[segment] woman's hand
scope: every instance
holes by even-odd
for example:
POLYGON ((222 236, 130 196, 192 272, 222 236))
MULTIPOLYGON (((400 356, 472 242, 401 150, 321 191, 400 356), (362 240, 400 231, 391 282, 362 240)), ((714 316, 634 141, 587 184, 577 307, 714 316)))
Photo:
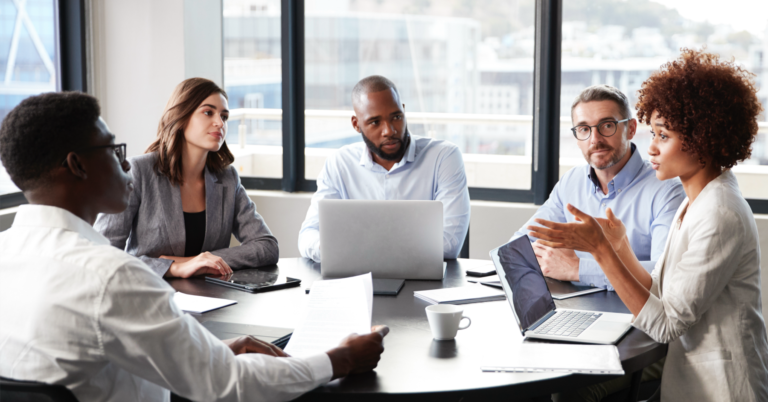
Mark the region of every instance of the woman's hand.
POLYGON ((617 253, 619 253, 622 248, 627 242, 624 241, 626 237, 626 229, 621 220, 613 214, 612 210, 609 207, 606 211, 607 218, 595 218, 602 228, 605 236, 617 253))
POLYGON ((569 204, 568 203, 567 208, 576 218, 577 222, 569 223, 560 223, 539 219, 534 220, 539 224, 546 227, 530 226, 527 227, 530 236, 538 238, 537 242, 553 248, 566 248, 594 254, 599 251, 602 247, 610 244, 600 224, 596 219, 586 214, 569 204))
POLYGON ((291 357, 281 349, 273 344, 262 341, 252 336, 241 336, 241 337, 223 340, 223 341, 234 353, 236 355, 247 353, 255 353, 264 354, 277 357, 291 357))
POLYGON ((210 274, 223 276, 232 274, 232 270, 226 262, 222 258, 208 252, 204 252, 195 257, 160 256, 160 258, 170 259, 174 261, 169 268, 165 276, 187 278, 198 275, 210 274))

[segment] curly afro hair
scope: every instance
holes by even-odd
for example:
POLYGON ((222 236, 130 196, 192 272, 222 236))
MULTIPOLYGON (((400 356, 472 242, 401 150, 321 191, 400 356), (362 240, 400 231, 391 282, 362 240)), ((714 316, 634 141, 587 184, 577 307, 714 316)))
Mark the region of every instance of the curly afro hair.
POLYGON ((34 189, 45 182, 50 176, 51 170, 60 165, 68 153, 86 146, 96 133, 95 124, 100 115, 100 108, 97 99, 81 92, 58 92, 29 97, 16 106, 4 119, 0 128, 0 158, 12 180, 23 191, 34 189))
POLYGON ((763 109, 756 95, 757 90, 753 80, 754 75, 733 62, 719 60, 718 55, 684 48, 679 58, 664 65, 642 84, 636 106, 638 119, 649 124, 654 111, 666 120, 666 127, 681 134, 684 151, 694 153, 704 166, 709 159, 716 168, 727 169, 750 157, 752 144, 758 131, 757 117, 763 109))

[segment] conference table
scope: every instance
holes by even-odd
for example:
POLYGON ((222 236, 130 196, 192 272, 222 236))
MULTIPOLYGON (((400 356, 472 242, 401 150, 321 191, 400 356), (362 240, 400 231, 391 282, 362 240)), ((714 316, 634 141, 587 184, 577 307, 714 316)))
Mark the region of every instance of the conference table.
MULTIPOLYGON (((375 371, 335 380, 303 396, 298 400, 423 400, 427 398, 443 400, 521 400, 577 388, 615 378, 616 376, 537 373, 483 372, 480 368, 492 358, 509 354, 524 341, 507 300, 464 305, 464 315, 472 319, 471 327, 460 331, 453 341, 434 341, 424 312, 427 302, 413 296, 414 291, 463 286, 481 286, 467 281, 464 270, 492 265, 488 260, 457 259, 447 261, 446 275, 442 281, 408 281, 397 296, 374 296, 372 324, 387 324, 391 330, 384 342, 385 350, 375 371)), ((320 264, 304 258, 283 258, 278 261, 279 272, 303 280, 300 287, 253 294, 205 282, 203 278, 169 279, 169 283, 178 291, 195 295, 237 300, 237 304, 202 314, 191 314, 201 323, 212 321, 275 327, 291 329, 297 327, 305 315, 309 296, 305 291, 316 280, 320 280, 320 264)), ((625 373, 637 373, 666 355, 667 347, 654 341, 641 331, 632 328, 617 345, 625 373)), ((600 292, 555 302, 558 307, 624 313, 630 312, 614 292, 600 292)))

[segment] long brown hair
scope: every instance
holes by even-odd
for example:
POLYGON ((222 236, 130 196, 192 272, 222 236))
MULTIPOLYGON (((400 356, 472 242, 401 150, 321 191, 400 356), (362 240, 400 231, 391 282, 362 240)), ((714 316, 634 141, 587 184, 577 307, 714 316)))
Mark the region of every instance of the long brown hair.
MULTIPOLYGON (((195 111, 206 98, 215 93, 220 93, 228 100, 226 92, 212 81, 202 78, 190 78, 178 84, 165 107, 163 114, 158 125, 157 139, 146 149, 145 153, 157 152, 158 156, 155 167, 158 172, 166 177, 174 184, 183 185, 182 166, 182 150, 185 142, 184 129, 195 111)), ((206 166, 212 172, 221 172, 235 160, 225 141, 217 152, 208 152, 206 166)))

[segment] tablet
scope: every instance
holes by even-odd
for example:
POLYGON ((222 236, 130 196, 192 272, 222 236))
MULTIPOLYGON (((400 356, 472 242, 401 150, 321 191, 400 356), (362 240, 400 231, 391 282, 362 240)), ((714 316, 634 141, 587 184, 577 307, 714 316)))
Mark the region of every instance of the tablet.
POLYGON ((286 288, 299 286, 302 280, 281 275, 279 269, 275 268, 254 268, 234 271, 232 274, 224 276, 207 276, 205 280, 211 283, 253 293, 271 291, 286 288))

